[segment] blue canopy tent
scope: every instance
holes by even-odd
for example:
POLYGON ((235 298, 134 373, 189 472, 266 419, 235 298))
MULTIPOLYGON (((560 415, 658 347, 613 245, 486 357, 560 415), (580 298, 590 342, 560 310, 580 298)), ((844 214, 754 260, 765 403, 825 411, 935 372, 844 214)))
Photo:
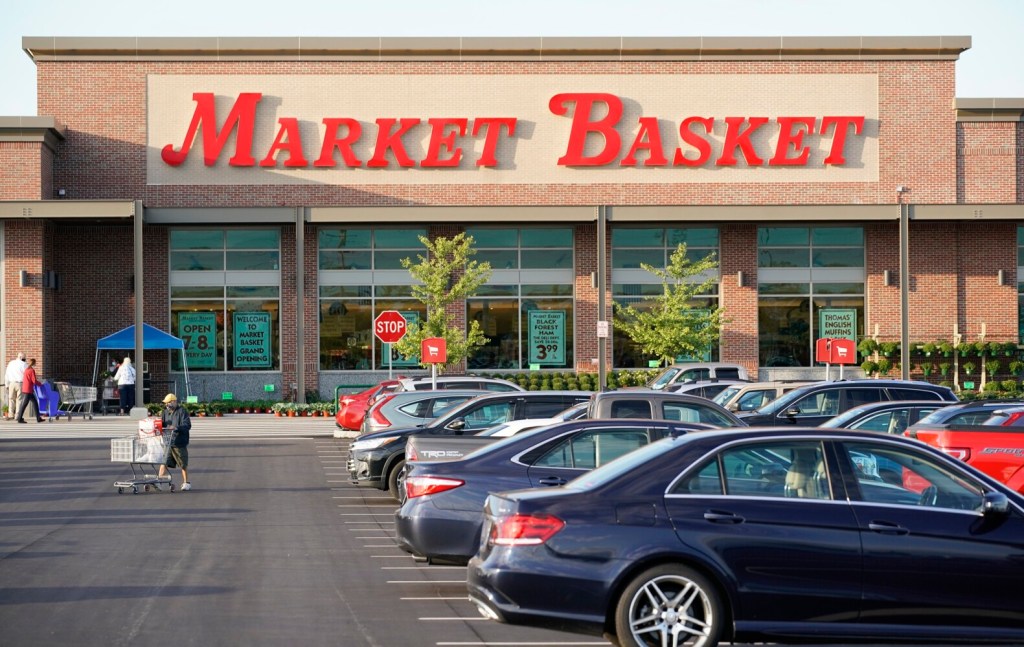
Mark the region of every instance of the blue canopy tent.
MULTIPOLYGON (((147 324, 143 323, 143 350, 180 350, 184 372, 186 396, 191 395, 190 388, 184 341, 167 333, 147 324)), ((100 352, 104 350, 135 350, 135 326, 133 325, 98 340, 94 365, 93 384, 97 383, 100 352)))

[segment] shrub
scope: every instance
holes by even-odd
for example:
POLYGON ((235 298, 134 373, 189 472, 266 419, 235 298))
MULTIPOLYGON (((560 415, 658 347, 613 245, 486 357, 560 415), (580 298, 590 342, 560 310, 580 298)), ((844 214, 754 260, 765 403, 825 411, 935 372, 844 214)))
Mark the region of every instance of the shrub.
POLYGON ((1000 382, 1000 386, 1003 391, 1010 393, 1016 393, 1018 389, 1018 383, 1016 380, 1008 379, 1000 382))
POLYGON ((878 349, 878 343, 872 338, 869 337, 862 340, 858 345, 858 352, 860 352, 862 356, 866 356, 870 355, 878 349))
POLYGON ((871 360, 865 360, 860 366, 864 373, 864 374, 869 376, 874 373, 878 370, 878 363, 871 360))

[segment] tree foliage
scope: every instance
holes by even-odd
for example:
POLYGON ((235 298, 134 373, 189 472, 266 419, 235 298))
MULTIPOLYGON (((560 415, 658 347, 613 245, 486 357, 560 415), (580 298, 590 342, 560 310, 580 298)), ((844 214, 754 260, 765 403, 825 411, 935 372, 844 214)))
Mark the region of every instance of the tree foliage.
POLYGON ((490 263, 470 260, 475 251, 472 247, 474 238, 461 233, 452 238, 438 238, 432 241, 424 236, 418 237, 426 249, 426 255, 418 254, 417 264, 408 258, 402 259, 402 264, 419 283, 413 285, 411 295, 426 306, 426 320, 418 323, 410 323, 405 336, 393 346, 398 352, 407 357, 420 355, 421 341, 426 338, 439 337, 446 339, 448 366, 461 363, 473 347, 485 344, 488 340, 480 329, 478 321, 472 321, 468 330, 455 326, 449 307, 470 297, 491 277, 490 263))
POLYGON ((697 357, 704 355, 719 338, 721 326, 724 322, 722 308, 702 302, 694 306, 696 297, 709 293, 716 280, 713 276, 702 280, 699 276, 718 267, 714 253, 694 262, 686 256, 686 244, 680 244, 671 256, 668 265, 665 269, 642 263, 641 268, 661 278, 663 290, 649 310, 639 310, 631 305, 614 304, 615 327, 640 346, 644 353, 656 356, 666 365, 674 361, 675 357, 685 354, 697 357))

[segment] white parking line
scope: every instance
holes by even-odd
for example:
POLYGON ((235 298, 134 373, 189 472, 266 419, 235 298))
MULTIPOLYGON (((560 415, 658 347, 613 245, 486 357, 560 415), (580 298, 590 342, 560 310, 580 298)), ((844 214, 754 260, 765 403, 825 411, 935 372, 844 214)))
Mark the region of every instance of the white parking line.
POLYGON ((400 597, 400 600, 409 601, 469 601, 468 596, 436 596, 432 597, 400 597))
POLYGON ((374 524, 378 526, 394 526, 395 524, 394 522, 376 521, 345 521, 344 524, 374 524))
POLYGON ((449 566, 425 565, 423 566, 385 566, 380 568, 383 570, 425 570, 432 571, 449 569, 465 569, 465 567, 459 566, 449 566))
POLYGON ((419 617, 418 620, 425 621, 490 621, 490 619, 482 616, 476 617, 419 617))
POLYGON ((393 513, 338 513, 342 516, 378 516, 393 517, 393 513))
POLYGON ((362 547, 367 548, 392 548, 396 547, 395 544, 374 544, 372 545, 365 545, 362 547))
MULTIPOLYGON (((567 641, 533 642, 524 642, 520 641, 512 642, 504 642, 482 641, 480 642, 438 642, 434 644, 439 647, 526 647, 549 646, 585 646, 598 645, 607 646, 608 642, 571 642, 567 641)), ((722 643, 722 645, 728 645, 732 643, 722 643)))
POLYGON ((361 508, 384 507, 394 509, 394 504, 335 504, 340 508, 361 508))

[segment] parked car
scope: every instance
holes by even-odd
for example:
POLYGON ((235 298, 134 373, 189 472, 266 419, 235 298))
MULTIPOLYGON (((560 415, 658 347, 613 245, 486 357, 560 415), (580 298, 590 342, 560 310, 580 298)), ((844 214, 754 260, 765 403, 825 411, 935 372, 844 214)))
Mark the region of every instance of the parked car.
POLYGON ((460 390, 447 389, 434 391, 411 391, 390 393, 370 404, 360 430, 364 434, 396 428, 421 426, 468 399, 487 393, 480 390, 460 390))
POLYGON ((842 428, 902 435, 910 425, 915 424, 922 418, 942 407, 944 403, 933 400, 915 400, 913 401, 885 401, 868 404, 853 408, 824 422, 820 426, 826 428, 842 428))
POLYGON ((812 426, 819 425, 829 419, 854 407, 874 402, 904 400, 932 400, 953 403, 959 400, 950 388, 919 381, 861 379, 846 381, 821 382, 808 385, 792 390, 753 412, 739 413, 738 417, 751 426, 807 425, 812 426))
POLYGON ((724 390, 730 387, 743 384, 747 384, 749 382, 738 380, 721 380, 714 379, 703 381, 680 383, 673 385, 664 390, 675 393, 679 393, 698 396, 708 399, 713 399, 724 390))
POLYGON ((399 380, 399 391, 427 390, 438 389, 478 390, 495 392, 524 391, 524 388, 513 382, 498 378, 491 378, 476 376, 455 376, 447 375, 437 377, 433 379, 429 376, 418 376, 399 380))
POLYGON ((648 389, 659 390, 664 390, 674 385, 690 382, 728 379, 737 380, 748 380, 748 375, 745 367, 739 364, 716 362, 709 362, 705 363, 676 363, 666 368, 646 385, 648 389))
POLYGON ((814 383, 805 381, 799 382, 757 382, 739 383, 728 386, 712 399, 716 403, 733 412, 740 412, 753 411, 760 408, 784 394, 796 388, 814 383))
POLYGON ((940 430, 923 422, 914 432, 917 439, 969 464, 1016 491, 1024 493, 1024 406, 1003 403, 1002 407, 991 410, 988 418, 979 424, 944 424, 940 430))
POLYGON ((1024 643, 1024 497, 974 469, 934 449, 900 436, 806 427, 778 429, 730 429, 687 434, 646 445, 559 488, 521 490, 491 494, 486 501, 482 545, 467 568, 469 596, 485 617, 509 623, 611 635, 622 645, 717 645, 721 641, 873 641, 896 636, 905 641, 979 644, 994 641, 1024 643), (885 482, 861 468, 879 459, 891 460, 929 485, 921 493, 885 482))
POLYGON ((354 394, 339 394, 337 411, 335 415, 336 425, 340 428, 356 431, 360 430, 363 419, 369 403, 375 396, 392 391, 398 388, 399 384, 398 380, 386 380, 374 386, 354 394))
POLYGON ((465 402, 424 426, 390 430, 361 435, 350 445, 347 467, 353 483, 372 486, 389 491, 394 498, 400 499, 399 481, 405 462, 407 439, 411 434, 436 435, 469 435, 509 420, 550 417, 579 402, 587 401, 591 396, 590 392, 576 391, 512 391, 478 396, 465 402))
POLYGON ((581 474, 655 440, 692 431, 712 429, 707 425, 644 420, 592 420, 586 419, 542 427, 502 439, 459 460, 443 462, 411 462, 407 464, 405 477, 406 499, 395 515, 397 540, 400 547, 427 561, 465 564, 477 551, 483 519, 483 503, 489 493, 501 490, 561 485, 581 474))
POLYGON ((718 427, 744 426, 746 424, 733 414, 708 399, 697 396, 654 390, 633 389, 625 390, 598 392, 592 395, 587 414, 587 418, 641 418, 703 423, 718 427))
POLYGON ((1018 405, 1024 405, 1024 400, 976 400, 947 405, 924 417, 916 423, 909 426, 905 434, 909 437, 916 438, 919 431, 939 432, 968 425, 979 425, 989 419, 994 411, 1005 408, 1018 405))

